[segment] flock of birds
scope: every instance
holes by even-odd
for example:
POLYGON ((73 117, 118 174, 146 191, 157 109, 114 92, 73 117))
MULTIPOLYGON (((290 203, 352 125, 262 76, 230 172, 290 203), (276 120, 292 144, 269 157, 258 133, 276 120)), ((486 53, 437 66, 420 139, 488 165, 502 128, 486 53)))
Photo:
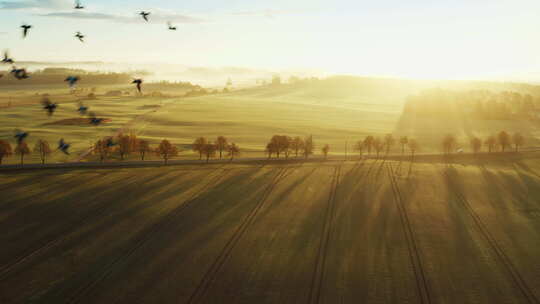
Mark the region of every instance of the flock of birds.
MULTIPOLYGON (((23 80, 31 77, 25 68, 17 68, 15 65, 15 60, 9 56, 9 52, 5 51, 4 56, 2 60, 2 64, 9 64, 13 66, 10 72, 17 80, 23 80)), ((106 119, 97 117, 93 112, 88 112, 89 108, 81 102, 80 103, 77 111, 83 116, 88 114, 89 123, 95 126, 101 125, 106 119)), ((44 97, 42 101, 43 108, 49 116, 52 116, 59 106, 58 104, 52 102, 48 97, 44 97)), ((29 135, 29 133, 18 129, 15 132, 15 137, 18 145, 21 145, 29 135)), ((67 155, 69 155, 70 144, 65 142, 63 138, 58 141, 58 146, 56 151, 60 151, 67 155)), ((65 80, 71 89, 73 89, 81 78, 77 76, 68 76, 65 80)), ((33 26, 28 24, 21 25, 23 39, 25 39, 28 35, 33 26)), ((135 85, 139 94, 142 94, 142 86, 143 80, 139 78, 132 80, 135 85)), ((142 11, 138 14, 148 23, 151 12, 142 11)), ((75 36, 80 42, 84 43, 85 35, 78 31, 75 36)), ((75 3, 74 9, 79 10, 86 9, 78 0, 75 3)), ((106 145, 109 147, 116 145, 111 138, 107 138, 106 145)), ((171 22, 167 22, 167 26, 169 30, 176 31, 177 27, 172 25, 171 22)), ((0 74, 1 79, 4 75, 0 74)))

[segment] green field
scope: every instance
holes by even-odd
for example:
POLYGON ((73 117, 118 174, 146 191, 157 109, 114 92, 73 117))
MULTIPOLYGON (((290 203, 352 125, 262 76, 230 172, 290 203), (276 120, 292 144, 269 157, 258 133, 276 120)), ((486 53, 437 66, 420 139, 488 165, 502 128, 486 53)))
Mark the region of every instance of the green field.
MULTIPOLYGON (((84 122, 63 124, 66 120, 81 118, 77 112, 79 97, 66 94, 66 89, 50 89, 51 99, 60 103, 60 109, 50 118, 39 105, 40 95, 46 90, 13 91, 5 90, 2 96, 6 100, 12 98, 12 107, 1 109, 0 138, 9 139, 13 143, 13 129, 18 128, 30 132, 29 142, 30 146, 39 139, 45 139, 55 146, 61 137, 72 144, 72 155, 68 156, 58 153, 52 155, 50 162, 63 162, 77 160, 94 142, 103 137, 116 135, 120 132, 134 133, 155 145, 165 138, 181 148, 180 159, 197 157, 189 147, 196 137, 204 136, 212 140, 221 134, 240 145, 246 157, 263 157, 265 144, 274 133, 295 136, 313 135, 317 148, 316 154, 325 143, 331 145, 331 154, 343 154, 347 145, 350 154, 354 143, 368 135, 383 136, 390 132, 397 138, 404 135, 416 138, 420 143, 421 153, 440 153, 440 141, 446 133, 456 134, 462 147, 468 149, 469 136, 485 136, 504 130, 511 132, 520 132, 527 137, 527 146, 534 147, 540 145, 540 123, 527 121, 469 121, 460 116, 457 109, 444 120, 425 117, 401 117, 403 105, 406 97, 431 86, 443 86, 453 89, 485 88, 499 90, 515 88, 509 85, 467 82, 461 83, 440 83, 369 79, 349 77, 337 77, 300 84, 259 87, 238 90, 231 93, 188 98, 112 97, 101 94, 94 100, 82 100, 97 116, 107 118, 112 121, 97 127, 84 122)), ((27 162, 40 162, 36 154, 28 158, 27 162)), ((6 159, 6 163, 16 163, 18 159, 14 157, 6 159)), ((397 153, 401 150, 396 146, 391 152, 397 153)))
POLYGON ((509 159, 502 156, 485 161, 472 159, 450 163, 425 161, 414 165, 411 177, 406 178, 407 162, 365 160, 357 162, 263 163, 119 169, 59 169, 0 173, 0 189, 3 198, 0 203, 0 303, 48 303, 73 302, 96 303, 285 303, 537 303, 540 293, 540 205, 540 156, 536 153, 527 153, 509 159))

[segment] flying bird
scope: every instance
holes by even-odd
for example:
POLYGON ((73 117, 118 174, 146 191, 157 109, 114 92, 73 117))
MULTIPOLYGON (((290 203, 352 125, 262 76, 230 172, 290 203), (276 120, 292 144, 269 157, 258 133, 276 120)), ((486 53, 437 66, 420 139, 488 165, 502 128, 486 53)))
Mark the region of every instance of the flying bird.
POLYGON ((15 67, 13 67, 11 71, 11 72, 14 76, 16 78, 19 80, 21 80, 26 79, 30 77, 27 72, 26 69, 22 68, 23 69, 18 69, 15 67))
POLYGON ((112 137, 108 137, 110 138, 107 138, 106 145, 109 148, 113 147, 114 146, 118 144, 113 142, 113 138, 112 137))
POLYGON ((27 24, 23 24, 21 27, 23 30, 23 38, 26 38, 27 34, 28 36, 29 29, 33 28, 32 27, 32 26, 27 24))
POLYGON ((141 84, 142 86, 143 80, 141 79, 134 79, 132 83, 132 84, 136 84, 137 90, 140 92, 138 93, 142 93, 141 84))
POLYGON ((177 29, 177 27, 176 26, 172 26, 171 22, 168 22, 167 25, 168 25, 168 29, 171 30, 176 31, 177 29))
POLYGON ((57 109, 58 105, 54 103, 53 103, 48 99, 50 98, 45 97, 42 101, 43 109, 47 110, 48 111, 48 115, 51 116, 53 115, 55 110, 57 109))
POLYGON ((141 15, 144 20, 148 22, 149 21, 148 18, 148 16, 152 13, 148 12, 142 11, 138 14, 141 15))
POLYGON ((89 118, 90 123, 96 126, 97 126, 104 122, 106 120, 102 118, 97 118, 93 112, 91 112, 90 114, 89 112, 90 120, 89 118))
POLYGON ((80 104, 79 102, 79 107, 78 111, 81 115, 85 115, 87 113, 88 107, 84 106, 85 105, 81 102, 80 104))
POLYGON ((80 1, 78 0, 76 1, 75 2, 75 9, 84 9, 85 7, 81 5, 80 1))
POLYGON ((5 51, 4 54, 4 59, 3 57, 2 63, 4 63, 13 64, 14 62, 15 61, 11 58, 9 58, 9 56, 8 51, 5 51))
POLYGON ((20 145, 29 135, 29 133, 21 130, 16 129, 15 132, 15 136, 13 136, 17 139, 17 143, 20 145))
POLYGON ((63 81, 68 82, 68 83, 71 89, 72 88, 73 88, 80 79, 78 76, 69 76, 63 81))
POLYGON ((82 42, 84 43, 84 40, 83 40, 85 36, 82 34, 80 33, 82 32, 77 32, 75 36, 77 38, 82 42))
POLYGON ((70 146, 70 144, 68 144, 64 141, 63 137, 62 139, 60 139, 58 146, 58 150, 62 151, 64 154, 69 155, 69 151, 68 150, 70 146))

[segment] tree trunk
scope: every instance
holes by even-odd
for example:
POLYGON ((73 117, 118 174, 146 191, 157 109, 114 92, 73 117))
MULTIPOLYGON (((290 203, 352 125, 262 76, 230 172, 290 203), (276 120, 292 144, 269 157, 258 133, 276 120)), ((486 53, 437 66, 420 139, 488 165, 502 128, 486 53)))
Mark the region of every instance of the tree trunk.
POLYGON ((144 161, 145 155, 145 153, 143 152, 141 152, 141 160, 144 161))
POLYGON ((24 153, 21 153, 21 165, 23 165, 24 153))
POLYGON ((200 155, 199 161, 200 160, 202 159, 202 154, 203 154, 201 150, 199 153, 200 155))
POLYGON ((207 153, 206 162, 207 164, 209 161, 209 159, 210 155, 208 154, 207 153))
POLYGON ((220 159, 222 159, 222 148, 220 148, 220 159))

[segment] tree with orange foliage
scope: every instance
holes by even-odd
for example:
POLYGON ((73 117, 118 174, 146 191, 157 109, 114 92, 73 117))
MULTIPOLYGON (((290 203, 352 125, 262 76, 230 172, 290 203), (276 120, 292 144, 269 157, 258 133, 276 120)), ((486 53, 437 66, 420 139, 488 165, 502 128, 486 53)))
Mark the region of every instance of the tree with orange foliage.
POLYGON ((219 136, 216 141, 216 146, 219 151, 219 155, 220 159, 222 159, 222 155, 223 151, 227 149, 228 145, 228 139, 223 136, 219 136))
POLYGON ((232 143, 228 145, 227 150, 229 157, 230 155, 230 160, 232 161, 234 157, 239 155, 240 153, 240 148, 234 143, 232 143))
POLYGON ((4 157, 8 157, 12 155, 12 148, 10 144, 6 141, 0 140, 0 164, 2 164, 2 161, 4 157))
POLYGON ((157 154, 164 159, 164 163, 167 164, 170 158, 178 155, 178 149, 167 140, 163 139, 156 150, 157 154))
POLYGON ((45 164, 46 158, 52 152, 48 143, 46 140, 41 140, 41 139, 36 142, 33 152, 38 153, 41 160, 42 164, 45 164))
POLYGON ((145 157, 146 154, 152 152, 152 150, 150 146, 148 141, 144 140, 138 140, 137 147, 137 149, 141 157, 141 160, 144 161, 145 157))

